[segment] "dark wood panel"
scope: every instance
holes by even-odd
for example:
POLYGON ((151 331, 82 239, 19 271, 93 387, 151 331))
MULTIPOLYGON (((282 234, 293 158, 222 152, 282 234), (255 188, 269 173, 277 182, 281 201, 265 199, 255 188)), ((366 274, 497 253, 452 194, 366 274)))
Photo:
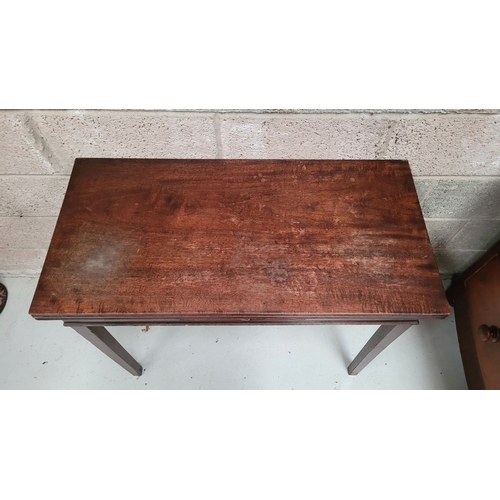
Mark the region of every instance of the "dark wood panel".
POLYGON ((214 323, 230 317, 267 319, 288 318, 297 323, 310 318, 330 320, 341 319, 404 320, 423 316, 444 317, 450 313, 420 209, 408 163, 403 161, 251 160, 140 160, 78 159, 75 164, 67 192, 30 311, 36 319, 104 318, 136 320, 195 320, 202 317, 214 323))
POLYGON ((480 390, 485 388, 482 376, 481 369, 477 355, 474 336, 477 335, 477 331, 474 333, 470 319, 469 308, 466 297, 465 286, 461 284, 462 292, 458 294, 458 289, 455 289, 456 296, 453 303, 455 315, 456 326, 459 345, 463 366, 468 388, 472 390, 480 390))
POLYGON ((498 255, 466 281, 466 294, 469 312, 472 338, 474 343, 475 355, 479 363, 484 389, 500 389, 500 342, 482 341, 478 333, 480 325, 495 326, 500 327, 500 259, 498 255))
POLYGON ((454 307, 458 338, 464 371, 469 389, 500 389, 500 344, 489 341, 485 343, 480 339, 478 329, 483 324, 500 327, 500 240, 483 256, 466 270, 455 278, 452 284, 446 293, 451 305, 454 307))

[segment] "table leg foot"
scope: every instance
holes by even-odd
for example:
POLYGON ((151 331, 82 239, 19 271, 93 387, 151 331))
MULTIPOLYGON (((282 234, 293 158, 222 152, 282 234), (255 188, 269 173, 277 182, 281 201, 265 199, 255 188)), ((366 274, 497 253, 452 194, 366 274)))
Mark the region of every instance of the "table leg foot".
POLYGON ((103 326, 88 326, 70 323, 64 323, 64 326, 68 326, 72 328, 108 356, 130 373, 137 376, 141 376, 143 371, 142 367, 118 342, 103 326))
POLYGON ((381 352, 390 344, 409 328, 419 322, 413 322, 409 324, 381 325, 375 333, 351 363, 348 368, 349 375, 356 375, 376 357, 381 352))

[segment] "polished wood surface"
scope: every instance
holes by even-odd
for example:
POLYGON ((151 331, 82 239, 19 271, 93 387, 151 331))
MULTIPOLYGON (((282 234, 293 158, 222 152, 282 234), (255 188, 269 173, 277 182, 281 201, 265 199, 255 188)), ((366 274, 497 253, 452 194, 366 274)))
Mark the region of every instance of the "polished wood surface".
POLYGON ((450 313, 421 212, 409 167, 406 161, 312 160, 160 160, 77 159, 30 311, 36 319, 58 319, 85 321, 219 323, 226 322, 290 323, 354 321, 412 320, 426 317, 445 317, 450 313))
POLYGON ((500 241, 492 249, 467 270, 455 279, 447 293, 451 303, 454 307, 459 344, 466 378, 469 389, 500 389, 500 343, 490 336, 486 342, 483 328, 486 324, 491 329, 500 327, 500 241))

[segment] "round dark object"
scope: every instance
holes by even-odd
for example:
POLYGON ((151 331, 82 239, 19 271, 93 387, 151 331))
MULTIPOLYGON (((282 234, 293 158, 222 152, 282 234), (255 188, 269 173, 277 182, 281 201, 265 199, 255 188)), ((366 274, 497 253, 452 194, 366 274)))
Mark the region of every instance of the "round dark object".
POLYGON ((494 343, 498 342, 500 338, 500 329, 494 325, 489 327, 484 324, 479 327, 478 332, 481 339, 485 342, 490 340, 494 343))
POLYGON ((8 295, 7 289, 4 285, 0 283, 0 313, 2 312, 6 304, 8 295))

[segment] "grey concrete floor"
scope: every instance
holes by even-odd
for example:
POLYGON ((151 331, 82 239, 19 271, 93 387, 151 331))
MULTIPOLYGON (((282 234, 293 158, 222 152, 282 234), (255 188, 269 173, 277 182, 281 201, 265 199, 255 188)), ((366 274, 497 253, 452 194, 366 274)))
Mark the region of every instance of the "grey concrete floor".
POLYGON ((460 357, 453 315, 445 320, 426 320, 406 332, 383 352, 357 376, 348 376, 346 367, 374 332, 375 326, 156 326, 145 332, 139 327, 115 327, 108 329, 146 369, 142 377, 133 377, 71 329, 64 327, 60 321, 50 322, 36 321, 27 314, 38 278, 5 278, 0 279, 8 288, 9 300, 0 318, 0 388, 5 389, 338 389, 467 389, 460 357))

